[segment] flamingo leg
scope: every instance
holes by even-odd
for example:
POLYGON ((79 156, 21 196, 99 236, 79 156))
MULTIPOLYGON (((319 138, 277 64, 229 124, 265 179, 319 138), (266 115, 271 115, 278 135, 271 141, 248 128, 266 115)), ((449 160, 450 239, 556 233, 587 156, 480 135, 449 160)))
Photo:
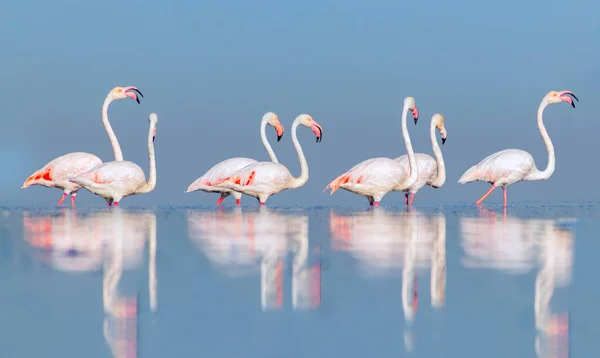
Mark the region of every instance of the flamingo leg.
POLYGON ((221 196, 216 203, 218 205, 219 205, 223 202, 224 198, 224 197, 222 194, 221 196))
POLYGON ((493 192, 494 189, 495 191, 496 186, 494 185, 492 185, 491 189, 482 196, 476 203, 478 205, 493 192))
POLYGON ((71 206, 74 206, 75 204, 76 197, 77 193, 75 192, 76 193, 72 193, 71 196, 71 206))
POLYGON ((415 194, 413 193, 411 193, 409 204, 409 206, 413 206, 412 205, 414 198, 415 194))
POLYGON ((507 205, 507 189, 506 187, 502 187, 503 191, 503 197, 504 205, 502 206, 506 207, 507 205))
POLYGON ((374 201, 373 205, 376 207, 378 207, 379 206, 379 202, 378 201, 374 201))
POLYGON ((116 207, 120 206, 119 205, 119 204, 116 200, 114 203, 115 208, 116 207))
POLYGON ((372 206, 374 205, 374 201, 373 197, 369 196, 367 198, 369 202, 369 205, 372 206))
POLYGON ((241 199, 237 198, 239 199, 236 199, 236 205, 240 205, 241 203, 241 199))
POLYGON ((58 205, 62 205, 62 204, 64 200, 68 194, 67 193, 63 193, 62 197, 59 199, 58 204, 58 205))
POLYGON ((405 204, 408 205, 409 203, 409 193, 407 193, 409 192, 405 193, 405 204))

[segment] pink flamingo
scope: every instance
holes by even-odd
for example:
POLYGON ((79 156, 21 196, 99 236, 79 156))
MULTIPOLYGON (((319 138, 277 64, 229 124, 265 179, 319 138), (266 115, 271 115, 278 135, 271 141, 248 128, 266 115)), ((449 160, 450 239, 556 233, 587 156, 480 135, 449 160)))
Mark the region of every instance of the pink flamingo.
MULTIPOLYGON (((61 156, 54 159, 32 174, 24 183, 21 188, 21 190, 33 185, 38 185, 51 188, 58 188, 63 190, 63 194, 58 202, 58 206, 62 204, 67 195, 71 194, 71 205, 75 204, 76 195, 81 186, 68 180, 70 178, 88 171, 102 163, 101 159, 95 155, 83 152, 73 152, 61 156)), ((110 139, 114 153, 116 161, 123 161, 123 155, 116 136, 109 122, 107 113, 110 103, 117 99, 131 98, 140 103, 138 96, 133 91, 137 92, 142 97, 142 93, 134 86, 113 88, 107 96, 102 107, 102 121, 110 139)))
MULTIPOLYGON (((199 190, 207 192, 221 192, 220 197, 216 203, 218 206, 228 195, 233 195, 236 200, 236 204, 240 206, 242 193, 216 185, 215 184, 232 175, 232 174, 248 165, 258 161, 254 159, 241 157, 237 157, 228 159, 218 163, 211 168, 203 175, 190 184, 185 193, 199 190)), ((279 162, 271 146, 266 137, 265 129, 267 124, 275 128, 277 133, 277 140, 279 142, 284 133, 284 129, 276 114, 272 112, 268 112, 262 118, 260 128, 260 135, 264 146, 272 162, 277 163, 279 162)))
POLYGON ((307 182, 309 174, 307 162, 301 147, 298 141, 296 132, 299 125, 302 125, 311 129, 316 136, 316 142, 322 141, 322 127, 307 114, 298 115, 292 125, 292 140, 300 161, 301 171, 300 177, 296 178, 292 176, 288 169, 280 163, 270 162, 259 162, 253 163, 237 171, 227 178, 223 179, 218 185, 257 198, 262 206, 266 201, 270 196, 283 190, 299 188, 307 182))
POLYGON ((504 208, 507 204, 507 186, 516 182, 521 181, 546 180, 551 176, 555 169, 555 159, 554 148, 543 122, 543 111, 548 105, 563 102, 567 102, 575 109, 575 104, 568 94, 578 101, 577 97, 570 91, 552 91, 544 96, 539 106, 537 114, 537 123, 548 152, 548 163, 546 168, 542 171, 538 170, 531 154, 522 150, 514 149, 508 149, 497 152, 485 158, 480 162, 466 171, 458 181, 459 185, 475 181, 481 181, 489 183, 492 185, 491 189, 482 196, 476 203, 478 206, 496 187, 502 187, 504 198, 504 208))
POLYGON ((418 178, 418 169, 410 138, 408 133, 406 124, 408 111, 411 111, 416 125, 418 118, 418 111, 415 105, 415 101, 413 97, 405 97, 402 115, 402 131, 408 155, 409 165, 408 171, 400 164, 395 160, 388 158, 375 158, 366 160, 356 165, 346 172, 338 177, 328 184, 325 190, 331 189, 330 196, 339 188, 340 188, 359 195, 367 197, 370 205, 378 206, 382 198, 389 192, 395 190, 405 190, 414 184, 418 178))
MULTIPOLYGON (((406 204, 412 206, 414 197, 418 190, 426 184, 434 188, 439 188, 445 183, 446 177, 445 165, 440 147, 437 142, 435 135, 435 129, 439 130, 441 137, 442 145, 446 143, 447 133, 444 123, 444 117, 439 114, 434 114, 431 119, 430 134, 435 159, 429 155, 424 153, 415 153, 416 162, 418 169, 418 179, 414 184, 401 190, 405 192, 406 204), (410 192, 410 201, 409 199, 410 192)), ((403 166, 406 172, 410 171, 409 158, 406 154, 395 159, 399 163, 403 166)))
POLYGON ((116 161, 104 163, 95 167, 89 171, 71 179, 70 180, 91 192, 104 198, 110 207, 113 202, 116 207, 121 199, 128 196, 148 193, 154 190, 156 183, 156 168, 154 146, 154 141, 156 134, 156 127, 158 120, 158 116, 154 113, 149 114, 149 121, 150 125, 148 137, 148 146, 150 169, 149 179, 146 183, 145 175, 142 169, 135 163, 128 161, 116 161))

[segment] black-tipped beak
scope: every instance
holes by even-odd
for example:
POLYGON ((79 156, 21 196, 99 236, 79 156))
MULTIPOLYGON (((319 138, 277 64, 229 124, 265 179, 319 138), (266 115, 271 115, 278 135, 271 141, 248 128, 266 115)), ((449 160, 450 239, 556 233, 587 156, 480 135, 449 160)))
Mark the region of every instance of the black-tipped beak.
MULTIPOLYGON (((133 88, 127 91, 133 91, 138 93, 142 98, 144 97, 143 94, 137 89, 133 88)), ((136 96, 136 101, 139 105, 140 103, 140 101, 138 96, 136 96)))
POLYGON ((279 142, 283 135, 282 133, 282 135, 278 135, 277 138, 277 142, 279 142))
POLYGON ((322 141, 322 136, 323 136, 322 132, 322 128, 319 126, 318 125, 319 134, 316 138, 316 142, 318 143, 322 141))
POLYGON ((414 120, 415 126, 417 124, 418 120, 418 118, 414 118, 414 120))
POLYGON ((447 138, 442 138, 442 145, 444 145, 446 141, 447 138))
POLYGON ((153 143, 155 140, 155 136, 153 136, 152 139, 153 143))

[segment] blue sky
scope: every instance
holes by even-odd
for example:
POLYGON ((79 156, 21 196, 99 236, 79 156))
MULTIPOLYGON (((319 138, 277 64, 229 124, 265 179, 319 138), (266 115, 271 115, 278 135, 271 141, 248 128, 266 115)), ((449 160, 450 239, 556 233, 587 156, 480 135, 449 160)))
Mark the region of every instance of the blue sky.
MULTIPOLYGON (((332 197, 322 191, 328 182, 362 160, 378 156, 393 157, 406 153, 400 132, 400 117, 404 96, 414 96, 421 115, 419 124, 408 126, 416 152, 432 153, 428 133, 430 116, 437 111, 445 116, 449 139, 443 147, 448 179, 442 189, 423 188, 415 198, 415 204, 474 202, 489 188, 484 182, 459 186, 456 182, 463 172, 494 151, 513 147, 531 152, 539 168, 545 168, 548 157, 534 119, 541 98, 550 90, 571 89, 581 101, 575 111, 565 103, 547 108, 544 121, 556 148, 556 172, 546 182, 518 183, 509 188, 509 202, 584 200, 600 200, 595 179, 600 173, 594 161, 600 125, 597 116, 600 51, 600 4, 593 1, 482 2, 478 1, 293 1, 104 1, 100 2, 24 0, 0 4, 3 55, 0 59, 0 112, 3 122, 3 138, 0 142, 0 203, 8 205, 53 204, 60 198, 60 190, 35 187, 20 191, 21 184, 34 171, 57 156, 73 151, 91 151, 106 162, 114 157, 100 118, 100 107, 111 87, 135 85, 146 95, 141 105, 126 100, 112 103, 108 116, 119 138, 126 160, 135 161, 148 173, 146 138, 149 112, 159 114, 157 140, 158 185, 153 193, 125 199, 129 205, 195 204, 212 205, 218 198, 217 194, 183 193, 188 185, 216 162, 238 156, 269 160, 259 139, 259 122, 265 111, 277 112, 287 132, 278 144, 273 130, 268 133, 280 161, 298 176, 299 164, 291 142, 290 124, 299 113, 308 113, 324 127, 324 141, 316 145, 311 131, 301 127, 298 133, 310 166, 310 179, 304 187, 269 198, 270 205, 366 205, 366 199, 340 190, 332 197)), ((82 192, 78 200, 85 205, 106 205, 101 198, 82 192)), ((387 195, 381 204, 400 204, 405 199, 401 192, 387 195)), ((497 192, 488 199, 492 203, 502 201, 497 192)), ((244 197, 246 204, 256 205, 254 198, 244 197)))

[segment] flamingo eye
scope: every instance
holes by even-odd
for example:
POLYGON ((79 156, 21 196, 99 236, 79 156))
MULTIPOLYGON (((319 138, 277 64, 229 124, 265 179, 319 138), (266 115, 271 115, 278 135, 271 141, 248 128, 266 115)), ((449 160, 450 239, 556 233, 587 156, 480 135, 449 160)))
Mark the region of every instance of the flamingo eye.
POLYGON ((557 94, 555 91, 553 94, 552 92, 552 96, 555 96, 553 97, 557 96, 557 94))

